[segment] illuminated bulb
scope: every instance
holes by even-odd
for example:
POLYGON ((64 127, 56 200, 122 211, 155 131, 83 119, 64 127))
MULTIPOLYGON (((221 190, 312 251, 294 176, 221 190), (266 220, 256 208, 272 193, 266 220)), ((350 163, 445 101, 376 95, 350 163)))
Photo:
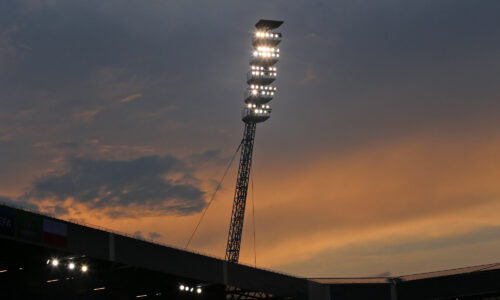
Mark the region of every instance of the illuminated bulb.
POLYGON ((185 289, 184 285, 180 285, 179 289, 182 291, 185 289))
POLYGON ((59 262, 57 259, 53 259, 52 261, 52 265, 55 267, 58 266, 59 262))
POLYGON ((196 290, 197 294, 201 294, 202 290, 202 289, 198 287, 196 290))
POLYGON ((73 270, 75 268, 75 264, 72 262, 68 264, 68 268, 71 270, 73 270))
POLYGON ((86 272, 88 271, 88 266, 84 265, 82 265, 81 270, 81 271, 85 273, 86 272))

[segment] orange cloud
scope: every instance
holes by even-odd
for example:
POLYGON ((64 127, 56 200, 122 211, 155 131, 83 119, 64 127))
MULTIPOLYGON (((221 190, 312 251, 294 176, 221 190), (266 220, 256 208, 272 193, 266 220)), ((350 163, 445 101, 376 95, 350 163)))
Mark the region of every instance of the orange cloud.
MULTIPOLYGON (((466 234, 485 227, 499 226, 500 200, 500 136, 484 138, 464 137, 460 139, 447 138, 446 135, 435 134, 431 136, 422 135, 410 137, 386 144, 370 144, 348 153, 339 154, 326 152, 287 164, 256 161, 255 195, 258 265, 264 267, 273 267, 303 275, 315 276, 305 262, 317 263, 325 252, 333 252, 329 260, 344 266, 336 270, 323 270, 321 274, 371 275, 387 271, 405 273, 420 271, 422 266, 433 269, 459 264, 465 265, 492 262, 472 259, 455 244, 444 244, 426 251, 425 247, 414 251, 398 252, 399 248, 413 240, 418 240, 424 245, 466 234), (381 257, 381 264, 374 263, 360 249, 362 244, 379 248, 386 244, 386 251, 395 255, 381 257), (428 253, 427 259, 443 259, 440 264, 422 263, 426 258, 424 253, 428 253), (355 254, 344 249, 358 249, 355 254)), ((148 216, 137 210, 138 218, 114 219, 82 213, 78 216, 67 215, 127 232, 157 232, 161 234, 160 241, 183 247, 200 216, 148 216)), ((191 245, 193 249, 223 256, 233 196, 236 170, 234 168, 207 214, 191 245)), ((241 262, 253 263, 253 239, 251 220, 251 195, 249 193, 241 256, 241 262)), ((203 189, 210 195, 221 172, 220 168, 207 168, 198 172, 197 176, 203 179, 203 189)), ((483 247, 494 242, 486 238, 467 247, 476 251, 487 251, 483 247)), ((491 255, 482 258, 494 259, 491 255)))

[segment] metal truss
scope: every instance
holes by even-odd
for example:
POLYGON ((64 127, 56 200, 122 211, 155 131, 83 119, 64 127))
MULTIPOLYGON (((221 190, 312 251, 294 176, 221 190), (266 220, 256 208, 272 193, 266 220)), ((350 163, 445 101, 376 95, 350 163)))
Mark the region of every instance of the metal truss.
POLYGON ((232 211, 226 250, 225 259, 227 261, 237 263, 239 259, 239 255, 244 221, 245 207, 252 161, 253 147, 256 130, 256 123, 250 122, 245 124, 244 135, 242 142, 239 167, 232 211))

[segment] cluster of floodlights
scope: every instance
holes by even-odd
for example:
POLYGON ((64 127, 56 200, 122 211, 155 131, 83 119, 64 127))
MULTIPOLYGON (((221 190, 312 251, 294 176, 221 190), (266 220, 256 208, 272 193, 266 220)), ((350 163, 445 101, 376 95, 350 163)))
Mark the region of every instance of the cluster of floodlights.
POLYGON ((263 76, 265 75, 270 76, 274 76, 274 77, 278 74, 275 72, 267 72, 251 71, 252 75, 259 76, 263 76))
POLYGON ((259 31, 258 30, 255 34, 255 37, 260 38, 279 38, 280 36, 279 34, 267 32, 259 31))
POLYGON ((275 57, 279 58, 279 53, 271 53, 267 51, 254 51, 254 56, 271 57, 275 57))
POLYGON ((68 261, 64 263, 60 261, 60 260, 56 258, 52 258, 47 260, 46 264, 51 266, 54 268, 56 268, 63 264, 65 264, 68 270, 72 270, 79 269, 82 273, 86 273, 89 269, 87 265, 85 264, 77 265, 77 263, 71 260, 68 260, 68 261))
POLYGON ((260 20, 256 25, 256 29, 252 42, 252 47, 250 61, 250 69, 247 78, 248 87, 245 93, 245 100, 246 104, 243 110, 242 116, 242 120, 247 123, 258 123, 267 120, 270 116, 271 110, 269 105, 261 105, 259 104, 270 102, 275 95, 277 90, 276 86, 270 86, 277 76, 277 69, 275 65, 278 61, 280 57, 280 50, 278 47, 281 41, 281 33, 273 32, 284 22, 269 20, 260 20))
POLYGON ((179 286, 179 290, 183 292, 186 292, 200 294, 202 293, 202 288, 198 286, 199 287, 192 287, 182 284, 180 285, 179 286))
MULTIPOLYGON (((251 65, 251 69, 254 70, 264 70, 266 69, 262 66, 259 66, 251 65)), ((270 71, 277 71, 277 68, 275 67, 268 67, 267 70, 270 71)))
POLYGON ((252 89, 254 89, 259 90, 257 89, 264 90, 276 91, 278 89, 275 87, 268 86, 256 85, 250 85, 251 90, 252 89))
MULTIPOLYGON (((267 92, 263 91, 262 90, 261 95, 272 96, 274 95, 274 92, 267 92)), ((257 95, 258 93, 258 91, 256 90, 252 90, 252 95, 257 95)))
MULTIPOLYGON (((247 104, 247 107, 250 108, 256 108, 257 106, 256 104, 252 104, 251 103, 247 104)), ((261 108, 265 109, 269 109, 271 107, 268 105, 261 105, 261 108)))

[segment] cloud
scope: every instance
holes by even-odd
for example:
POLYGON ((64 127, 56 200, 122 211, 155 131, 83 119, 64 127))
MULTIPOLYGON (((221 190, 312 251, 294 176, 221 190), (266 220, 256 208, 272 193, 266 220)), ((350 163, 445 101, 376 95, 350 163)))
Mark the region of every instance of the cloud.
POLYGON ((183 178, 192 176, 190 170, 183 161, 171 156, 146 156, 127 160, 100 160, 84 158, 70 158, 67 169, 58 173, 49 173, 35 181, 27 196, 32 201, 47 200, 54 205, 68 206, 68 202, 80 204, 91 210, 102 211, 110 217, 137 216, 138 212, 133 209, 145 210, 155 213, 183 215, 187 215, 201 211, 205 204, 203 191, 190 180, 186 182, 183 178))
POLYGON ((301 85, 306 85, 312 81, 319 79, 313 69, 313 65, 312 64, 308 64, 307 67, 304 77, 299 83, 301 85))
POLYGON ((155 232, 149 232, 148 234, 149 238, 153 239, 157 239, 163 236, 162 235, 162 234, 155 232))
POLYGON ((142 97, 142 94, 134 94, 130 95, 120 100, 121 103, 125 103, 130 102, 142 97))
POLYGON ((229 157, 222 156, 221 151, 220 149, 210 149, 200 153, 195 153, 191 155, 187 158, 187 160, 190 164, 197 165, 207 164, 208 163, 223 164, 227 163, 229 161, 229 157))
POLYGON ((94 108, 96 109, 82 110, 78 111, 74 113, 73 114, 74 119, 79 122, 86 123, 92 122, 97 114, 101 112, 102 110, 102 108, 94 108))
POLYGON ((34 203, 27 202, 23 201, 17 201, 10 197, 4 196, 0 196, 0 204, 5 204, 5 205, 23 209, 26 209, 32 211, 39 211, 39 206, 34 203))
POLYGON ((411 273, 426 272, 438 269, 442 269, 494 262, 498 259, 494 249, 500 249, 500 226, 485 226, 461 233, 456 233, 443 237, 421 236, 414 234, 404 236, 393 236, 376 239, 368 239, 362 240, 336 248, 326 249, 308 260, 291 262, 285 266, 280 267, 292 272, 299 269, 306 270, 311 277, 322 276, 367 276, 371 273, 378 277, 388 277, 394 275, 403 275, 408 274, 407 268, 411 265, 415 268, 411 273), (462 257, 467 257, 467 253, 473 253, 486 247, 491 247, 488 255, 482 258, 476 256, 469 262, 464 262, 462 257), (438 265, 445 261, 447 265, 436 267, 427 265, 435 259, 438 265), (458 256, 456 250, 463 252, 458 256), (359 264, 364 265, 361 269, 359 264), (387 272, 387 268, 392 269, 387 272))
POLYGON ((16 62, 27 49, 26 47, 21 44, 14 42, 13 36, 19 31, 19 27, 17 24, 4 28, 0 28, 0 69, 4 69, 8 66, 16 62))

